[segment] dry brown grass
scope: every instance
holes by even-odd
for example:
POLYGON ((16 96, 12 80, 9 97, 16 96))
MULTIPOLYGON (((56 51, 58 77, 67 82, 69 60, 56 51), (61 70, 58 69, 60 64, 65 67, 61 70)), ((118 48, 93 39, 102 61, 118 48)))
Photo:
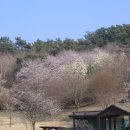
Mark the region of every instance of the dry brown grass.
MULTIPOLYGON (((25 121, 21 120, 16 113, 15 115, 14 113, 12 120, 12 124, 10 128, 10 125, 9 114, 5 112, 1 112, 3 113, 0 113, 0 130, 31 130, 31 128, 30 124, 25 121)), ((40 128, 38 127, 43 126, 63 126, 68 127, 72 125, 70 121, 66 121, 65 122, 64 117, 62 121, 61 119, 63 116, 61 118, 57 117, 56 117, 52 119, 47 120, 49 121, 38 122, 36 125, 36 130, 40 130, 40 128)))
MULTIPOLYGON (((9 118, 9 113, 5 112, 0 112, 0 130, 31 130, 31 128, 30 124, 25 122, 26 121, 21 120, 21 117, 20 119, 19 114, 15 113, 13 113, 12 120, 12 125, 10 128, 9 121, 10 121, 9 118)), ((72 121, 69 117, 69 115, 71 115, 74 110, 73 108, 72 110, 68 110, 64 112, 59 115, 52 118, 46 121, 40 122, 39 121, 36 125, 36 130, 40 130, 40 128, 38 127, 43 126, 57 126, 72 127, 72 121)), ((85 107, 79 109, 79 111, 83 111, 98 110, 100 109, 100 105, 99 107, 98 104, 93 104, 95 105, 92 105, 85 107)))

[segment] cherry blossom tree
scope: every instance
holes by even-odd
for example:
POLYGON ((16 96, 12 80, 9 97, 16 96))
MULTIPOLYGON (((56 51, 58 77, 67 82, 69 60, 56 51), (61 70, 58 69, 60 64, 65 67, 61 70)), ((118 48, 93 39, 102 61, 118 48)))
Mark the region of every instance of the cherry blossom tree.
POLYGON ((30 85, 28 83, 21 86, 14 86, 14 87, 11 92, 12 96, 13 94, 13 99, 14 105, 18 111, 19 110, 20 110, 24 118, 28 120, 31 124, 32 125, 32 129, 35 130, 35 125, 37 121, 42 120, 51 115, 58 114, 60 111, 61 113, 61 108, 57 101, 55 100, 51 97, 47 97, 45 93, 38 88, 39 89, 34 90, 33 85, 31 90, 31 85, 32 85, 31 83, 29 88, 26 86, 30 85))
POLYGON ((35 60, 30 60, 23 62, 23 66, 20 71, 16 76, 17 81, 20 86, 23 86, 19 84, 26 84, 26 87, 35 90, 40 88, 42 92, 43 91, 45 91, 50 97, 51 95, 55 98, 61 103, 65 104, 71 100, 72 101, 73 101, 76 106, 77 110, 80 105, 80 103, 87 94, 88 84, 87 86, 88 79, 89 81, 88 76, 89 64, 92 63, 93 67, 93 68, 99 66, 104 62, 106 57, 111 60, 111 57, 107 53, 100 49, 96 49, 91 52, 78 53, 71 51, 67 51, 59 53, 57 56, 48 56, 46 59, 42 60, 39 59, 35 60), (56 94, 56 90, 63 91, 62 95, 62 97, 60 92, 56 94), (104 53, 106 55, 103 57, 104 53))

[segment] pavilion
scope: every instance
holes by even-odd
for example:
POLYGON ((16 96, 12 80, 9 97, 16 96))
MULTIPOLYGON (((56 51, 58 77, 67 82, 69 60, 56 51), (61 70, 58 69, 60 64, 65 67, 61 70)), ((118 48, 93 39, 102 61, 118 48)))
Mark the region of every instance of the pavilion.
POLYGON ((130 109, 124 105, 117 103, 119 104, 109 106, 109 107, 101 111, 91 111, 79 112, 75 112, 69 117, 73 118, 73 126, 74 130, 83 130, 87 128, 84 128, 82 122, 85 122, 91 125, 93 129, 94 130, 130 130, 130 109), (79 124, 81 123, 82 125, 79 124))

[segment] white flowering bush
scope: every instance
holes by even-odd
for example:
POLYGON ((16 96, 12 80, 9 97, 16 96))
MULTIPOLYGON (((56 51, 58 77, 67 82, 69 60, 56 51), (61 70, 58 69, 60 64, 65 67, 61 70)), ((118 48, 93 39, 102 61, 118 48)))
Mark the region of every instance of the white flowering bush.
POLYGON ((94 63, 100 65, 100 66, 104 64, 109 62, 110 63, 114 62, 113 61, 113 56, 115 56, 104 51, 99 51, 99 52, 94 58, 94 63))
POLYGON ((102 50, 103 51, 99 51, 93 58, 92 62, 90 63, 91 67, 93 70, 94 71, 95 71, 103 67, 104 66, 110 64, 108 65, 112 65, 114 62, 115 55, 113 54, 108 53, 102 50))
POLYGON ((32 82, 36 82, 39 83, 44 81, 44 83, 48 80, 52 80, 56 79, 61 78, 64 73, 78 74, 82 76, 87 77, 89 73, 92 73, 106 64, 110 63, 113 64, 114 60, 114 55, 112 55, 100 49, 85 53, 78 53, 70 51, 64 52, 54 57, 55 56, 48 56, 47 59, 43 61, 44 60, 26 61, 25 63, 18 74, 17 74, 16 78, 24 82, 24 80, 27 81, 27 79, 30 80, 32 80, 32 82))
POLYGON ((72 64, 72 69, 73 71, 82 75, 85 76, 86 75, 87 67, 89 66, 82 61, 77 61, 73 63, 72 64))
POLYGON ((63 71, 69 73, 73 75, 79 75, 85 77, 86 75, 87 70, 88 66, 83 60, 75 60, 77 61, 73 61, 72 63, 64 65, 64 68, 62 65, 62 69, 65 70, 63 71))

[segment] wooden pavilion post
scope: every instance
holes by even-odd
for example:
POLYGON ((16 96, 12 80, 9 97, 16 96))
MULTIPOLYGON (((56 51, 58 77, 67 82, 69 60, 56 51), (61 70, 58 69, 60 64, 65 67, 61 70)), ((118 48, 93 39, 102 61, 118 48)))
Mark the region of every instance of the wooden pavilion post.
POLYGON ((97 126, 98 130, 102 130, 100 128, 100 116, 98 116, 97 119, 97 126))
MULTIPOLYGON (((75 127, 76 123, 75 125, 75 119, 73 117, 73 130, 75 130, 76 126, 75 127)), ((74 115, 75 115, 74 111, 73 114, 74 115)))
POLYGON ((130 130, 130 114, 129 116, 129 125, 128 123, 129 130, 130 130))
POLYGON ((109 119, 109 130, 111 130, 111 117, 107 118, 109 119))
POLYGON ((116 117, 114 120, 114 130, 116 130, 116 117))

